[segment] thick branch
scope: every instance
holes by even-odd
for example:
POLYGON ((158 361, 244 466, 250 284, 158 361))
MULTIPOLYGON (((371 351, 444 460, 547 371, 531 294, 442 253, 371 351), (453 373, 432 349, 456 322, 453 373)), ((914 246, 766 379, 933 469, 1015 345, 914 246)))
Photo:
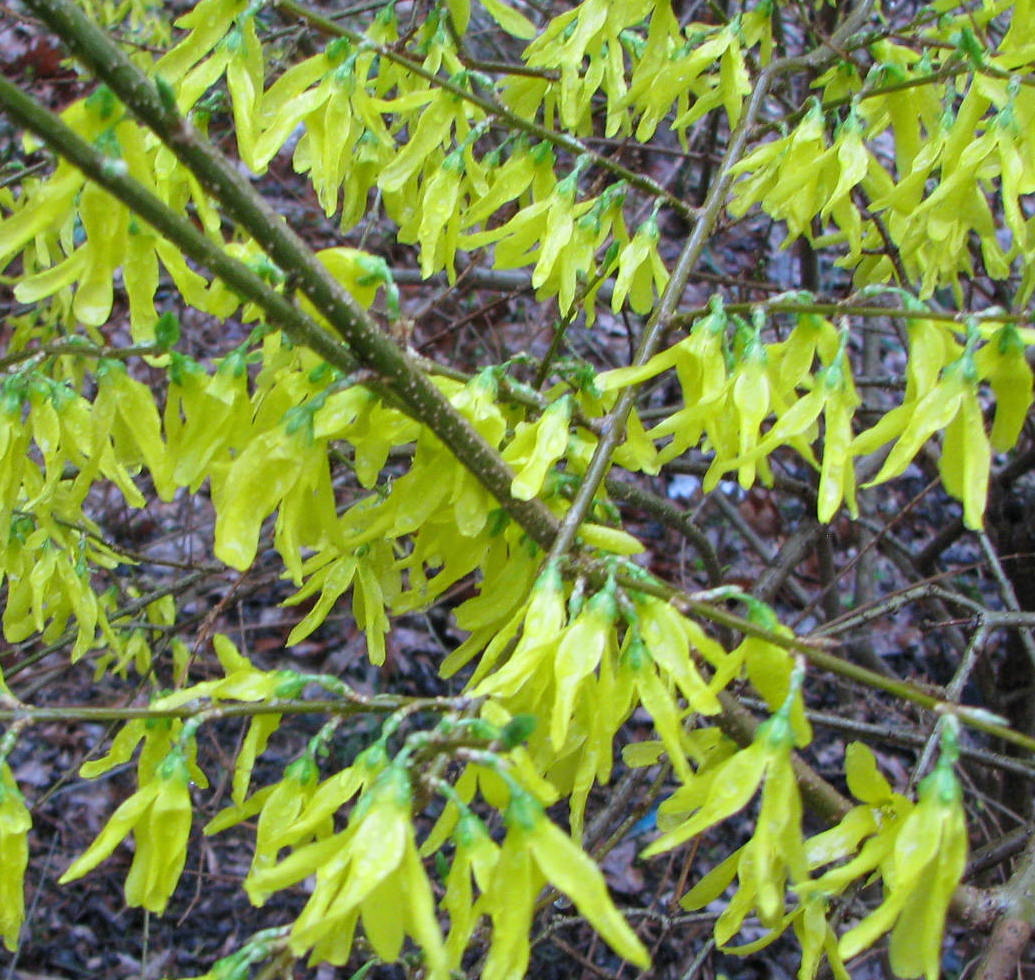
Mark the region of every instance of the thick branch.
POLYGON ((1019 961, 1030 941, 1035 925, 1035 837, 1028 844, 1021 858, 1016 872, 1002 889, 1002 916, 996 924, 981 962, 975 975, 975 980, 1007 980, 1017 975, 1019 961))

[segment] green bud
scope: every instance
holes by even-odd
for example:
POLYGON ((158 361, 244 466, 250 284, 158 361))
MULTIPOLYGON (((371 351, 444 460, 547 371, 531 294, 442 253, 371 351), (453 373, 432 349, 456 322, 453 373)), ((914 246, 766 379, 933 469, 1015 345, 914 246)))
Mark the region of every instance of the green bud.
POLYGON ((537 718, 530 714, 519 714, 512 719, 503 729, 499 737, 504 748, 508 750, 513 749, 524 743, 533 733, 537 725, 537 718))

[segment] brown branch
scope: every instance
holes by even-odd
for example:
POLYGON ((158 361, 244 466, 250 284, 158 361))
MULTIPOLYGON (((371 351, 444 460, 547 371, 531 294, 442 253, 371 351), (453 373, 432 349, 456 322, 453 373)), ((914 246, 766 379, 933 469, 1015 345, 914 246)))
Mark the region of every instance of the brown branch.
POLYGON ((1002 899, 1002 913, 993 930, 981 961, 975 974, 975 980, 1010 980, 1016 975, 1020 959, 1030 941, 1035 923, 1035 837, 1028 844, 1020 860, 1018 869, 1001 891, 1002 899))

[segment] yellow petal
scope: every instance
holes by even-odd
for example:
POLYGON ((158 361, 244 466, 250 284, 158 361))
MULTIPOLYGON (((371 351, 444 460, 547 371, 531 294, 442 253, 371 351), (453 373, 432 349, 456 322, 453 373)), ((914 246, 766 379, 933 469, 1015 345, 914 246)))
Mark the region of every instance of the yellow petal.
POLYGON ((161 780, 155 779, 132 795, 118 807, 104 828, 84 854, 74 861, 59 879, 59 885, 80 878, 105 860, 143 817, 161 791, 161 780))
POLYGON ((596 863, 562 831, 545 817, 538 821, 532 831, 524 831, 532 856, 547 879, 572 899, 579 910, 613 949, 625 959, 644 969, 650 965, 649 953, 612 903, 603 877, 596 863))

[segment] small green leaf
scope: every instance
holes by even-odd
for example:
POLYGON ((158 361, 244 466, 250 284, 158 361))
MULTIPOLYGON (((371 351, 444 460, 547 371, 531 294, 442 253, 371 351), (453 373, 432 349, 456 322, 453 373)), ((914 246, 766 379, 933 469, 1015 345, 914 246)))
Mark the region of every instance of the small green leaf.
POLYGON ((179 318, 172 312, 166 312, 160 316, 155 325, 155 340, 157 345, 164 350, 169 350, 179 342, 181 334, 179 318))
POLYGON ((533 733, 537 725, 537 719, 534 715, 526 714, 521 714, 516 716, 505 726, 500 734, 500 741, 506 749, 510 750, 524 743, 533 733))

